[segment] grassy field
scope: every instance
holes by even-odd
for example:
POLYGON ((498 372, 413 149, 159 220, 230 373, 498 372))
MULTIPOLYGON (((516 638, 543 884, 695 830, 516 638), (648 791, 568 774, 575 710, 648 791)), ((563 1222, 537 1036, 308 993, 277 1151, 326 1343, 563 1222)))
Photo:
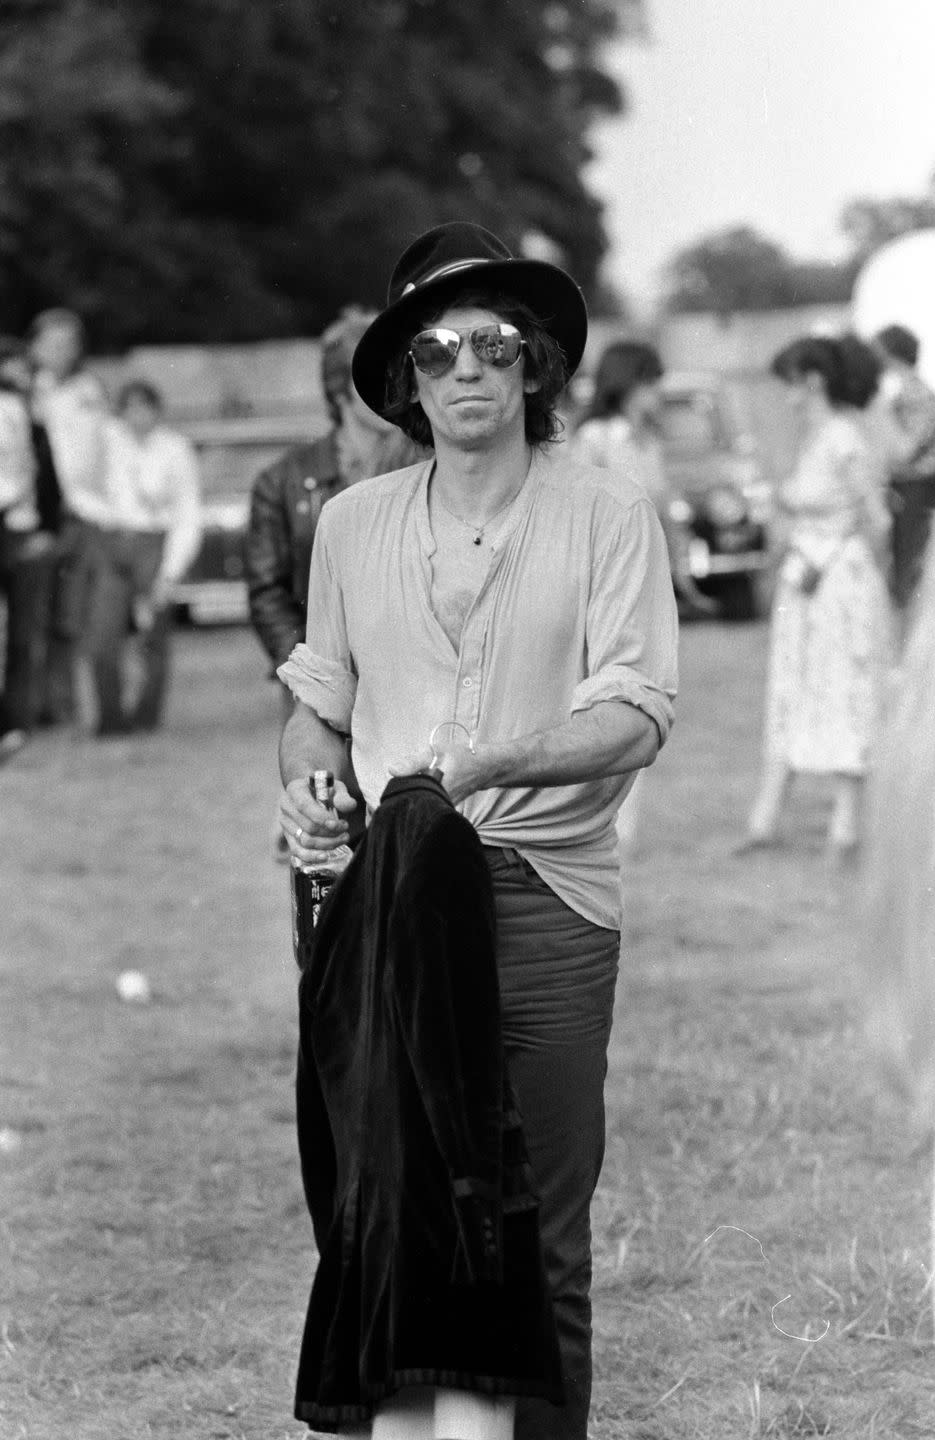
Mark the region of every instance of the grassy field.
MULTIPOLYGON (((283 871, 267 858, 275 782, 276 699, 251 636, 237 630, 183 636, 168 730, 150 739, 95 744, 46 736, 0 773, 0 942, 0 1240, 0 1437, 14 1440, 280 1440, 306 1432, 290 1419, 294 1363, 315 1256, 300 1191, 292 1122, 294 987, 283 871), (127 968, 146 971, 154 993, 150 1005, 122 1003, 113 982, 127 968)), ((935 1435, 935 1375, 927 1249, 930 1154, 863 1048, 853 930, 860 879, 828 871, 820 850, 824 795, 810 786, 795 798, 786 849, 743 860, 732 855, 756 773, 765 628, 698 625, 685 629, 680 723, 646 786, 640 853, 626 871, 626 924, 609 1081, 607 1159, 595 1207, 595 1440, 742 1440, 758 1436, 918 1437, 935 1435)))

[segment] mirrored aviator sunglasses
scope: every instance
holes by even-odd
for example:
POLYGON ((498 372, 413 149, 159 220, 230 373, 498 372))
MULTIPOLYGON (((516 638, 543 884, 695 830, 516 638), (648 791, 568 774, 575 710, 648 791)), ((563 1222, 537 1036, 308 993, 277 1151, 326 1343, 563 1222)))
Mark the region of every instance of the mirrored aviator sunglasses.
POLYGON ((468 340, 474 353, 485 363, 499 369, 510 368, 518 362, 524 342, 519 330, 511 324, 503 322, 474 327, 467 335, 442 327, 433 327, 420 332, 411 340, 409 352, 415 366, 420 372, 431 377, 438 377, 454 363, 464 339, 468 340))

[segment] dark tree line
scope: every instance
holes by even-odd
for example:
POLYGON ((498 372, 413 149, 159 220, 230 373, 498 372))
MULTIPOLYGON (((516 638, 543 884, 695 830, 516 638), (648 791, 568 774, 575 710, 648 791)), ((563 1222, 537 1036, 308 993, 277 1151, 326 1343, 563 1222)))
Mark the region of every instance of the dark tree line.
POLYGON ((707 236, 677 253, 667 267, 667 307, 675 312, 713 311, 721 314, 811 304, 847 303, 851 298, 855 279, 863 263, 887 242, 916 229, 935 226, 935 176, 926 196, 879 199, 864 197, 848 202, 839 223, 850 253, 839 263, 796 260, 781 246, 747 226, 737 225, 707 236))
POLYGON ((316 332, 348 301, 380 303, 392 259, 421 228, 464 215, 490 225, 516 246, 531 232, 546 238, 589 289, 594 287, 605 240, 599 205, 581 181, 591 120, 621 109, 621 94, 599 65, 600 46, 618 27, 639 21, 637 0, 149 0, 2 0, 0 21, 0 327, 17 331, 42 306, 65 302, 83 311, 98 348, 145 340, 234 339, 316 332))

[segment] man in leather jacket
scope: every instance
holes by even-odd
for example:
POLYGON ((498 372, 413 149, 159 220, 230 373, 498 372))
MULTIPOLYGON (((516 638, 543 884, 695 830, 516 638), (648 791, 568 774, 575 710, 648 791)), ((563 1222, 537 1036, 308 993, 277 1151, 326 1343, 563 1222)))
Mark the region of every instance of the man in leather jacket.
POLYGON ((316 439, 290 448, 278 461, 260 473, 254 483, 245 546, 245 564, 252 624, 275 669, 287 659, 294 646, 305 638, 307 594, 311 553, 317 524, 324 502, 352 483, 411 464, 421 453, 394 426, 378 418, 358 398, 351 382, 351 359, 356 343, 374 316, 349 308, 322 336, 322 385, 333 428, 316 439))
MULTIPOLYGON (((309 569, 316 528, 323 506, 330 498, 353 483, 409 465, 423 453, 393 425, 379 418, 360 400, 351 381, 351 361, 355 346, 374 315, 350 308, 321 336, 322 386, 333 427, 315 440, 294 446, 256 478, 252 488, 249 520, 245 541, 245 563, 251 622, 271 662, 271 677, 305 635, 309 569)), ((285 863, 289 848, 277 822, 274 839, 274 856, 285 863)), ((285 686, 281 687, 284 720, 292 709, 292 698, 285 686)))

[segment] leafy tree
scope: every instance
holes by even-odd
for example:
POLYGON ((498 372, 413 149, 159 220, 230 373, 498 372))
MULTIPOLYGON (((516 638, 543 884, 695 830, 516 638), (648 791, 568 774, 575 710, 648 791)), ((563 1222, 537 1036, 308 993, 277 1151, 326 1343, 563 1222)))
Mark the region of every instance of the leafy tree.
POLYGON ((845 207, 841 217, 841 228, 847 237, 856 260, 862 262, 888 242, 914 230, 935 226, 935 175, 932 176, 927 193, 918 197, 899 197, 887 199, 859 198, 852 201, 845 207))
POLYGON ((41 304, 72 303, 86 315, 98 345, 145 339, 230 339, 317 331, 348 301, 380 303, 391 262, 410 238, 432 223, 467 215, 497 230, 516 247, 530 231, 547 238, 586 287, 594 287, 605 240, 598 203, 582 183, 590 122, 622 106, 617 86, 599 69, 599 46, 617 30, 639 25, 641 0, 133 0, 4 0, 0 17, 0 324, 18 329, 41 304))
POLYGON ((850 297, 857 266, 857 259, 839 263, 796 261, 779 245, 748 227, 733 227, 704 238, 678 253, 668 265, 667 308, 676 312, 711 311, 722 314, 809 304, 845 303, 850 297))
POLYGON ((667 267, 666 301, 670 311, 713 311, 723 313, 808 304, 846 303, 851 299, 855 279, 862 264, 877 250, 890 241, 919 228, 935 227, 935 174, 926 194, 917 197, 859 198, 848 203, 841 216, 840 226, 849 243, 849 256, 841 262, 794 261, 782 247, 745 225, 729 228, 703 238, 676 254, 667 267))
POLYGON ((793 290, 791 275, 792 263, 783 248, 746 226, 737 226, 710 235, 677 253, 667 267, 667 297, 669 308, 678 311, 712 311, 727 314, 737 311, 780 307, 790 303, 793 290))

